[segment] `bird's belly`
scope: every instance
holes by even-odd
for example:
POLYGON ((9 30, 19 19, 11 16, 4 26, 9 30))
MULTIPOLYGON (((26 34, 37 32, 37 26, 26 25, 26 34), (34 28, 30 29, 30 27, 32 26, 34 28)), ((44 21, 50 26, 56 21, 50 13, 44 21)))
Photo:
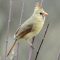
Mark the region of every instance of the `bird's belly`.
POLYGON ((40 32, 44 24, 44 22, 37 22, 36 24, 35 22, 34 29, 34 33, 37 34, 40 32))

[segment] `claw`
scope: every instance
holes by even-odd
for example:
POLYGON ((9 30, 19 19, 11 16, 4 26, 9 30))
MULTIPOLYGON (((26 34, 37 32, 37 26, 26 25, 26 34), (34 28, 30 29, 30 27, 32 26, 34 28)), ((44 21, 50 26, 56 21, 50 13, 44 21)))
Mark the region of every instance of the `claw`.
POLYGON ((30 41, 27 41, 27 42, 32 49, 34 49, 34 47, 30 41))
POLYGON ((29 46, 33 49, 35 49, 33 45, 29 46))

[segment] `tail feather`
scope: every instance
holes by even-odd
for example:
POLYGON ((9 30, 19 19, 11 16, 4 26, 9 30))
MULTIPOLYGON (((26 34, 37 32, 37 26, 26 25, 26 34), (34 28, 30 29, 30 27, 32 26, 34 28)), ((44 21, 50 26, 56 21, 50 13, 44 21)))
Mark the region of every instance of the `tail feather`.
POLYGON ((17 38, 14 43, 8 53, 7 56, 9 56, 9 55, 13 49, 17 41, 17 38))

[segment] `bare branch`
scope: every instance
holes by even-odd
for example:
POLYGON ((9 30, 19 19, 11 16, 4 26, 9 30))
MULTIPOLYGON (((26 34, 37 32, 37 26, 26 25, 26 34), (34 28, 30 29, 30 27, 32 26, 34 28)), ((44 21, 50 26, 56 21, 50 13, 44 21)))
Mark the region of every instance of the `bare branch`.
MULTIPOLYGON (((32 52, 33 48, 30 47, 29 56, 28 60, 31 60, 32 52)), ((31 45, 33 45, 35 38, 34 36, 31 43, 33 44, 31 45)))
POLYGON ((9 15, 8 23, 7 32, 7 36, 6 45, 5 56, 5 60, 6 60, 7 52, 8 40, 9 31, 11 19, 11 12, 12 4, 12 0, 10 0, 10 4, 9 15))
MULTIPOLYGON (((20 22, 18 27, 22 26, 21 25, 21 22, 24 10, 24 1, 22 4, 21 16, 20 17, 20 22)), ((17 60, 19 60, 19 56, 18 58, 19 54, 19 41, 17 44, 17 60)))
POLYGON ((35 60, 37 60, 38 55, 42 45, 46 35, 48 30, 49 24, 48 22, 48 24, 43 37, 40 45, 36 54, 35 60))
POLYGON ((41 5, 43 5, 43 0, 41 0, 41 5))
POLYGON ((22 7, 20 19, 20 21, 19 25, 21 26, 21 22, 24 10, 24 3, 23 1, 22 7))

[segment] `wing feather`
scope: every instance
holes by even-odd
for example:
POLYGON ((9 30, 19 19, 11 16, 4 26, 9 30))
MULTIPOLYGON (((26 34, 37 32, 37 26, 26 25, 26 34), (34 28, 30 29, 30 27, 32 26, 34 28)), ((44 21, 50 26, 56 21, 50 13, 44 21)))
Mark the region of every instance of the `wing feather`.
POLYGON ((27 34, 32 31, 33 24, 30 24, 23 27, 19 28, 18 29, 15 34, 16 36, 16 38, 22 38, 27 34))

